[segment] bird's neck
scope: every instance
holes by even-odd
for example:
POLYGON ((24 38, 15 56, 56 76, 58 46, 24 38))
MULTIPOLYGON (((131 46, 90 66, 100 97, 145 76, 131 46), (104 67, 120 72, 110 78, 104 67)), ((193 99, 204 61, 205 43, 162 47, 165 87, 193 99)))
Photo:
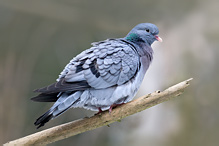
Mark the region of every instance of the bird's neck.
POLYGON ((139 36, 135 33, 129 33, 125 38, 126 40, 132 42, 137 43, 144 42, 144 40, 139 36))
POLYGON ((153 55, 153 51, 150 44, 147 43, 149 42, 146 42, 140 37, 136 34, 135 33, 131 33, 127 35, 124 39, 126 41, 132 44, 136 49, 140 56, 144 56, 146 55, 151 57, 151 59, 153 55))
POLYGON ((140 56, 147 56, 150 61, 152 61, 153 57, 153 50, 151 46, 145 43, 141 43, 137 45, 139 46, 137 49, 140 56))

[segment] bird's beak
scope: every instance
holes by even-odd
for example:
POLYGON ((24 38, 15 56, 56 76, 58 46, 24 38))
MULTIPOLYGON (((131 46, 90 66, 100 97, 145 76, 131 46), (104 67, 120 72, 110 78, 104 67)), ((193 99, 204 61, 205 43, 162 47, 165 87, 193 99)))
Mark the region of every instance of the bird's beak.
POLYGON ((154 35, 157 41, 162 42, 163 41, 162 38, 157 35, 154 35))

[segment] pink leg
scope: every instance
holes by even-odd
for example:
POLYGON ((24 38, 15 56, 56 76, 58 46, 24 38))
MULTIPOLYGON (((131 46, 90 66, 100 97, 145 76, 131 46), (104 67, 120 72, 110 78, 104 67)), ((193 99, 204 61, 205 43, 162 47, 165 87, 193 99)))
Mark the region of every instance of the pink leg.
POLYGON ((125 103, 120 103, 122 104, 115 104, 111 105, 109 109, 109 113, 111 113, 113 108, 114 108, 123 104, 125 103))
POLYGON ((94 114, 97 115, 103 112, 99 106, 98 109, 99 110, 98 113, 94 114))

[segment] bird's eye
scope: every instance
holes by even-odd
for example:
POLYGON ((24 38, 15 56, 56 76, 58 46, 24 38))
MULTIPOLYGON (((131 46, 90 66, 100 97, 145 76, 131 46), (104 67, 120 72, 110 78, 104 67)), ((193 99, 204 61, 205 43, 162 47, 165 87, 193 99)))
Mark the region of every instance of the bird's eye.
POLYGON ((150 32, 150 30, 148 29, 146 29, 146 32, 150 32))

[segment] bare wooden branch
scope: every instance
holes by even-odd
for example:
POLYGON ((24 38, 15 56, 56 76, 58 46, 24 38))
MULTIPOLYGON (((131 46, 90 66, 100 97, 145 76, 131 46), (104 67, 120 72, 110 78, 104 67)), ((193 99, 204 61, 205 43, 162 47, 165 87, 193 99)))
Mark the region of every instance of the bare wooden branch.
POLYGON ((104 112, 99 115, 91 116, 93 117, 81 119, 64 124, 45 130, 27 136, 4 144, 4 146, 19 145, 44 145, 60 140, 91 130, 95 129, 99 127, 107 125, 120 120, 126 117, 136 113, 163 102, 169 100, 182 94, 184 90, 189 84, 189 83, 192 79, 192 78, 177 84, 161 92, 159 91, 140 97, 130 102, 117 107, 109 114, 108 110, 104 112))

